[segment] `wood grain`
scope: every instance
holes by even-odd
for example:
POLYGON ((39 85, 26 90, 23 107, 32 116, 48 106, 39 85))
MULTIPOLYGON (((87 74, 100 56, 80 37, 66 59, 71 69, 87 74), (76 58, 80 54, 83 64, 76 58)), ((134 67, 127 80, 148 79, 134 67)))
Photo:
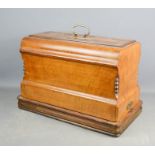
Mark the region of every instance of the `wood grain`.
MULTIPOLYGON (((130 113, 134 114, 136 107, 141 107, 140 96, 140 89, 138 83, 138 67, 140 59, 140 45, 137 41, 131 40, 114 39, 91 36, 84 38, 80 37, 76 38, 69 34, 49 32, 48 33, 44 33, 33 35, 23 38, 20 50, 23 60, 24 76, 21 85, 21 92, 20 96, 25 100, 30 100, 30 102, 21 101, 28 110, 29 106, 25 104, 35 104, 34 102, 44 103, 47 105, 79 113, 93 118, 106 120, 109 123, 114 123, 123 125, 128 119, 130 113)), ((65 115, 63 115, 64 119, 67 119, 65 115)), ((109 127, 108 132, 112 132, 109 127)))
POLYGON ((120 122, 113 122, 87 115, 73 111, 67 110, 69 109, 60 108, 56 106, 50 105, 43 103, 31 100, 26 99, 20 96, 19 98, 18 96, 18 104, 19 108, 37 113, 50 117, 63 121, 80 126, 86 128, 99 132, 107 134, 113 136, 120 136, 123 132, 130 124, 140 113, 141 111, 141 107, 138 106, 134 108, 134 110, 129 112, 127 116, 120 122))

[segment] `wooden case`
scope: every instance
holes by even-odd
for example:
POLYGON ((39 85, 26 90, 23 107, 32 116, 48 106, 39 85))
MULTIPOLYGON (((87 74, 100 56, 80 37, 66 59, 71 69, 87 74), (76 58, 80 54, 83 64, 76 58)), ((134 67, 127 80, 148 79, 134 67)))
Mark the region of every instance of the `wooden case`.
POLYGON ((140 59, 140 45, 137 41, 105 38, 102 37, 74 35, 66 33, 47 32, 33 35, 23 38, 20 50, 24 64, 24 76, 21 85, 21 93, 18 99, 19 108, 31 111, 62 120, 85 127, 101 132, 116 136, 120 135, 135 118, 141 110, 140 92, 137 80, 138 80, 138 66, 140 59))

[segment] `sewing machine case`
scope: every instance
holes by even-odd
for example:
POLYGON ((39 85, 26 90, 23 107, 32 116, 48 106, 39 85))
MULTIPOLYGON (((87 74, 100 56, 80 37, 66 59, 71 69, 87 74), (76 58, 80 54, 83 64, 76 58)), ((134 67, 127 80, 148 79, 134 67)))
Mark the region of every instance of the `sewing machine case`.
POLYGON ((73 35, 74 34, 55 32, 47 32, 45 33, 35 34, 23 38, 21 44, 20 50, 23 62, 24 76, 21 85, 21 91, 18 100, 18 104, 19 108, 41 114, 94 130, 115 136, 119 136, 138 115, 141 110, 140 90, 138 84, 138 67, 140 59, 140 44, 134 40, 124 40, 120 39, 91 36, 73 35))

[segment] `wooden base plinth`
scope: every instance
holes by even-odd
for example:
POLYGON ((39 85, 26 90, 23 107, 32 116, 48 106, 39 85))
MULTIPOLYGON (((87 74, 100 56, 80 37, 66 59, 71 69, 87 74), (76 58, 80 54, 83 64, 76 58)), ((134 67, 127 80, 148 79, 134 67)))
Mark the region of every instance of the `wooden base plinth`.
POLYGON ((86 128, 96 131, 114 136, 119 136, 129 125, 139 114, 141 111, 141 106, 138 107, 132 110, 125 119, 120 122, 112 122, 98 118, 80 113, 73 111, 50 105, 50 104, 43 103, 26 99, 20 96, 19 98, 18 96, 18 104, 19 108, 44 115, 47 116, 73 124, 86 128))

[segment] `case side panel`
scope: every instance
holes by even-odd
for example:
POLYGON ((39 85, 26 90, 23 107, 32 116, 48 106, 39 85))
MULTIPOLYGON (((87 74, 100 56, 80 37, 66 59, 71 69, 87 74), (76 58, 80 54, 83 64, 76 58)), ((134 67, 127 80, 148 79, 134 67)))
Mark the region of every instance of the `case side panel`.
POLYGON ((85 96, 79 96, 75 94, 71 94, 64 92, 57 91, 56 89, 52 89, 48 86, 43 84, 39 84, 35 82, 29 81, 23 81, 21 85, 21 96, 27 99, 33 100, 36 101, 41 102, 59 107, 70 110, 85 114, 99 118, 102 118, 111 121, 116 121, 116 105, 104 103, 104 102, 99 100, 90 98, 85 96))
POLYGON ((42 83, 53 86, 66 89, 75 91, 94 95, 107 98, 110 99, 116 100, 115 91, 115 77, 117 76, 118 72, 117 68, 115 67, 110 66, 106 65, 100 65, 88 63, 84 63, 80 62, 66 60, 52 57, 48 57, 35 55, 28 53, 24 53, 22 54, 24 61, 24 69, 25 67, 24 78, 25 80, 34 81, 40 83, 42 83))
POLYGON ((119 111, 118 109, 118 114, 117 119, 120 120, 127 115, 127 113, 131 112, 136 106, 140 106, 141 105, 136 105, 141 103, 140 100, 140 91, 138 83, 138 66, 139 64, 141 51, 140 50, 140 44, 137 42, 127 48, 123 49, 120 53, 119 63, 118 63, 119 81, 119 87, 118 104, 117 104, 119 111))
MULTIPOLYGON (((102 84, 105 84, 101 81, 109 74, 105 74, 97 75, 103 70, 101 66, 96 65, 94 69, 92 68, 86 73, 93 73, 93 70, 96 75, 92 76, 92 81, 90 75, 85 77, 82 73, 78 66, 74 65, 74 61, 66 67, 63 73, 62 71, 63 65, 61 64, 62 60, 55 66, 55 63, 52 63, 52 58, 39 56, 26 53, 22 53, 22 57, 24 62, 24 78, 21 85, 21 96, 25 98, 49 104, 63 108, 93 116, 98 118, 102 118, 111 121, 116 121, 116 115, 117 111, 116 102, 115 96, 110 98, 106 97, 102 93, 110 93, 106 95, 114 95, 114 78, 117 73, 114 67, 112 70, 107 70, 109 73, 113 71, 111 79, 104 82, 108 84, 106 89, 112 89, 112 92, 109 90, 105 91, 99 89, 103 89, 102 84), (76 82, 83 85, 85 89, 78 90, 73 89, 74 85, 71 81, 76 82), (71 75, 77 76, 74 73, 79 70, 80 71, 78 75, 82 77, 76 77, 71 80, 70 77, 71 75), (72 74, 66 74, 68 70, 71 70, 72 74), (63 81, 64 87, 59 85, 63 81), (61 73, 60 77, 55 74, 61 73), (108 81, 112 82, 111 84, 112 88, 110 87, 110 83, 108 81), (101 83, 97 83, 99 79, 101 83), (54 66, 54 69, 49 67, 54 66), (47 81, 53 79, 51 78, 55 78, 51 81, 47 81), (89 83, 83 83, 84 81, 89 83), (91 83, 93 88, 91 88, 91 83), (95 88, 97 90, 92 90, 95 88), (82 92, 84 90, 87 92, 82 92), (90 93, 90 91, 93 92, 94 93, 90 93), (72 69, 73 66, 73 71, 72 69)), ((93 65, 91 64, 82 64, 81 62, 77 64, 82 66, 84 70, 84 74, 87 70, 88 66, 83 66, 84 65, 93 65)))

